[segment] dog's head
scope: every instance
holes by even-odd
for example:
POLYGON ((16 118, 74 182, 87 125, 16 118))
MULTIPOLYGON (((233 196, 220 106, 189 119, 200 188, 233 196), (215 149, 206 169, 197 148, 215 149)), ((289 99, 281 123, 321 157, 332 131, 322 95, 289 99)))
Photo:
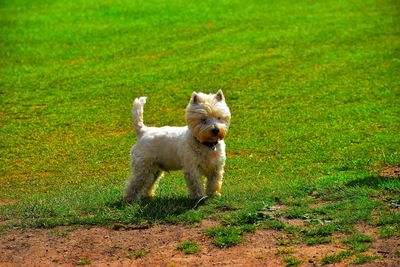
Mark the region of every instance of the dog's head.
POLYGON ((222 90, 220 90, 215 94, 206 94, 193 92, 189 103, 186 109, 186 122, 194 137, 201 143, 208 142, 216 142, 225 138, 229 126, 231 115, 230 111, 226 103, 222 90))

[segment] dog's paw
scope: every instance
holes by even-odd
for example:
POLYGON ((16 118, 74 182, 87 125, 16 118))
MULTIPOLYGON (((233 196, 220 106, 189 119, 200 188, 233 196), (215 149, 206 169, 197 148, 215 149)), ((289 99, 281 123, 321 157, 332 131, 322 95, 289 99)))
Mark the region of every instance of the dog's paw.
POLYGON ((214 192, 210 194, 207 195, 210 197, 221 197, 221 193, 219 192, 214 192))

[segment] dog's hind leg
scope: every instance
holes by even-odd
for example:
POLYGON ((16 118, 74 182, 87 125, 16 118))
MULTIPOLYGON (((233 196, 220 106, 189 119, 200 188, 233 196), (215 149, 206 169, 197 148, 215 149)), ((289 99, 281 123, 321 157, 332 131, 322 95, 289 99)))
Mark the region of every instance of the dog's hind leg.
POLYGON ((149 197, 153 196, 155 188, 155 183, 157 179, 161 176, 161 171, 156 167, 151 164, 146 164, 145 160, 139 158, 133 157, 131 164, 131 176, 127 182, 125 189, 124 198, 126 202, 131 202, 140 199, 144 197, 149 197))
POLYGON ((184 172, 185 179, 189 192, 189 194, 190 198, 195 199, 199 199, 205 196, 204 184, 201 180, 201 176, 198 170, 192 170, 191 172, 187 171, 184 172))
POLYGON ((144 190, 144 196, 147 197, 153 197, 155 193, 155 191, 162 176, 163 176, 163 172, 159 170, 153 174, 149 175, 149 176, 145 183, 143 188, 144 190))
POLYGON ((138 174, 133 174, 129 179, 126 184, 125 189, 124 196, 124 200, 127 202, 132 202, 136 200, 139 200, 141 197, 142 186, 144 178, 137 175, 138 174))

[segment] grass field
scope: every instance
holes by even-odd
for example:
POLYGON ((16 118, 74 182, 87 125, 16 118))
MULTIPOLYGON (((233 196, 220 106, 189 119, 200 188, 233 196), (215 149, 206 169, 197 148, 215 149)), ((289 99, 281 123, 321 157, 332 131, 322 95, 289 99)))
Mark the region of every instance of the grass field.
MULTIPOLYGON (((287 1, 121 1, 101 0, 49 1, 5 0, 0 3, 1 176, 0 181, 0 227, 47 227, 72 224, 95 225, 99 224, 156 222, 189 223, 212 217, 226 225, 214 233, 217 239, 219 231, 234 232, 238 238, 253 225, 278 229, 292 233, 295 241, 311 244, 329 242, 333 233, 342 232, 358 236, 355 224, 362 223, 378 228, 382 238, 398 235, 400 227, 399 205, 400 179, 378 176, 385 167, 400 166, 400 15, 400 3, 391 0, 287 1), (184 124, 184 110, 192 91, 214 92, 219 88, 223 89, 232 113, 231 127, 226 140, 228 157, 222 197, 209 200, 198 207, 188 199, 182 173, 173 171, 164 177, 153 200, 128 205, 122 202, 123 185, 129 174, 129 151, 136 138, 132 131, 131 102, 136 97, 146 94, 145 124, 155 126, 184 124), (276 218, 298 218, 308 221, 303 228, 289 227, 276 218), (278 205, 284 207, 273 218, 264 211, 278 205)), ((351 255, 367 249, 364 241, 354 239, 346 243, 351 255)))

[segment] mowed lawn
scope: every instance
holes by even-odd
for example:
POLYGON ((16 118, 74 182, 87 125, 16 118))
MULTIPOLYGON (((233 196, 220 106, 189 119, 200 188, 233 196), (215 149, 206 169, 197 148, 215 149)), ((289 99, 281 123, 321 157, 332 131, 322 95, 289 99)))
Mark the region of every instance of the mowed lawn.
MULTIPOLYGON (((244 225, 261 225, 289 232, 306 244, 329 242, 333 232, 356 234, 356 224, 367 224, 377 228, 382 239, 399 235, 400 180, 398 176, 388 177, 380 174, 384 168, 400 166, 400 6, 398 1, 383 0, 295 1, 127 1, 96 0, 54 1, 3 0, 0 4, 1 175, 0 180, 0 227, 48 227, 73 224, 94 225, 98 224, 158 222, 191 223, 207 218, 216 219, 242 233, 244 225), (148 96, 144 117, 147 126, 184 125, 184 110, 193 91, 216 92, 219 88, 223 89, 232 113, 231 127, 226 140, 228 156, 222 196, 199 204, 189 200, 182 172, 170 172, 163 177, 154 199, 128 205, 121 200, 124 184, 129 174, 129 152, 136 139, 132 128, 131 103, 136 96, 148 96), (307 220, 304 227, 287 227, 282 221, 294 218, 307 220), (264 211, 280 209, 272 218, 264 211)), ((362 251, 350 246, 350 252, 362 251)))

